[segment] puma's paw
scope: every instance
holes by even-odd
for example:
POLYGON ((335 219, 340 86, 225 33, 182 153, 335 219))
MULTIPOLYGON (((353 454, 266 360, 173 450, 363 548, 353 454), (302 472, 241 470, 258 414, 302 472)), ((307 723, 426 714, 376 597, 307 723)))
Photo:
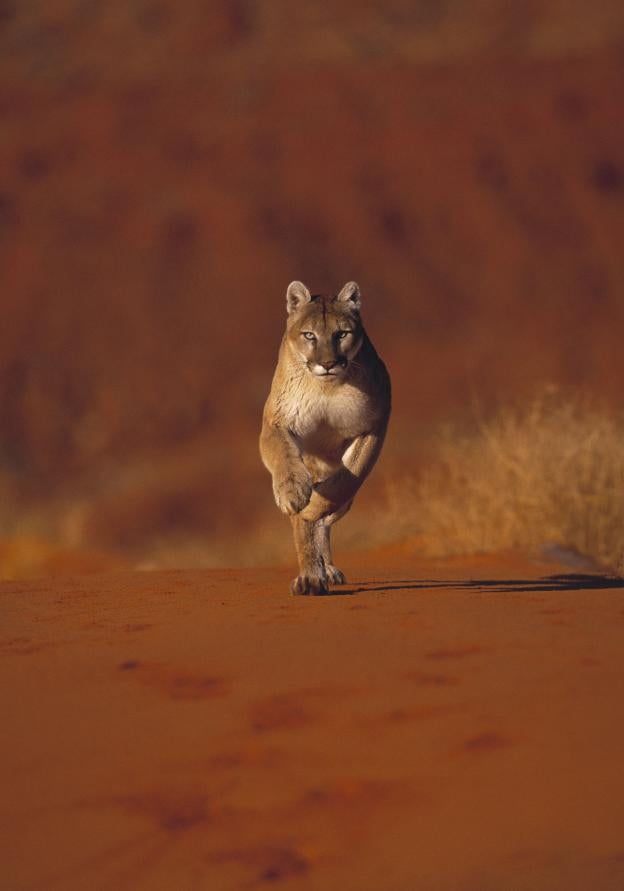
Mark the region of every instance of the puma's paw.
POLYGON ((301 574, 292 581, 290 588, 291 594, 296 595, 324 595, 328 594, 327 582, 325 578, 319 575, 307 574, 301 574))
POLYGON ((331 584, 341 585, 346 583, 346 578, 343 572, 338 569, 338 568, 331 564, 326 564, 326 570, 328 581, 331 584))
POLYGON ((302 465, 300 469, 294 470, 275 480, 273 487, 276 504, 282 512, 290 515, 298 513, 308 504, 312 493, 312 480, 306 468, 302 465))

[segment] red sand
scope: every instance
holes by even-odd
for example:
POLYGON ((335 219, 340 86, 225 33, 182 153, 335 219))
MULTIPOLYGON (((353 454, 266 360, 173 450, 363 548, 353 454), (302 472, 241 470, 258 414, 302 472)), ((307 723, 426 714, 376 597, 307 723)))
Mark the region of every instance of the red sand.
POLYGON ((618 889, 624 888, 624 655, 624 590, 620 583, 514 557, 432 562, 389 554, 345 564, 353 579, 343 596, 293 599, 287 595, 288 570, 179 571, 117 574, 1 584, 2 601, 1 888, 6 889, 206 889, 222 891, 268 886, 319 891, 388 891, 618 889))

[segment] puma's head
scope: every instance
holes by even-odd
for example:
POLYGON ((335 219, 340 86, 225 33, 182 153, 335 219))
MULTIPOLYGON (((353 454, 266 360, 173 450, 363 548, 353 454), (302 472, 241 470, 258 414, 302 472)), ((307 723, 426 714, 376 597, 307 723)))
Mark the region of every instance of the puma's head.
POLYGON ((327 383, 339 381, 345 377, 349 364, 356 356, 363 342, 364 333, 360 315, 361 300, 359 286, 354 282, 347 283, 336 296, 311 295, 307 287, 298 280, 290 284, 287 290, 287 338, 294 353, 314 377, 327 383))

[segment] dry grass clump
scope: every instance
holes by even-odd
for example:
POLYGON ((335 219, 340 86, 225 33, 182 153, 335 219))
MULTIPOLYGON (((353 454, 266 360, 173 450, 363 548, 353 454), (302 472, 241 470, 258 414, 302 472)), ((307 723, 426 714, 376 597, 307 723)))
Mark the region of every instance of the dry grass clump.
POLYGON ((549 390, 522 407, 506 407, 491 419, 478 423, 473 431, 460 433, 447 428, 441 436, 436 464, 426 470, 416 487, 417 520, 428 552, 438 555, 481 552, 512 548, 535 549, 551 543, 570 548, 611 568, 621 569, 624 544, 624 417, 578 397, 564 397, 558 391, 549 390))

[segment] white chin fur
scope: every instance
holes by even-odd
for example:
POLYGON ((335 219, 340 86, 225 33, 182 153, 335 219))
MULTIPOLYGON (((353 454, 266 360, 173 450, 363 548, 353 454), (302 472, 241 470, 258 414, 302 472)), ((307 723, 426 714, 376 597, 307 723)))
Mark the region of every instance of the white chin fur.
POLYGON ((331 378, 338 377, 342 373, 342 369, 332 369, 332 371, 328 373, 326 371, 322 366, 316 365, 312 367, 312 372, 316 377, 323 378, 331 378))

